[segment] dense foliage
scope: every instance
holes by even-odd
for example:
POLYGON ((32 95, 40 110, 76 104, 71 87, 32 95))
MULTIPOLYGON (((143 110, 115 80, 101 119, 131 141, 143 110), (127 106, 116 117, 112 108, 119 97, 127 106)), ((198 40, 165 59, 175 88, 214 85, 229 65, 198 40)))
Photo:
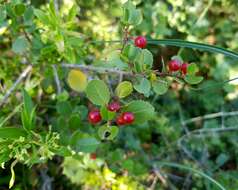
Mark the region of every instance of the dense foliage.
POLYGON ((116 0, 86 1, 82 0, 42 1, 26 1, 20 0, 0 1, 0 64, 0 155, 1 171, 0 189, 12 188, 17 190, 30 189, 111 189, 115 190, 154 189, 203 189, 214 190, 218 189, 229 190, 238 188, 237 143, 237 87, 235 81, 238 44, 237 4, 235 0, 216 0, 190 1, 186 0, 144 1, 140 0, 123 2, 116 0))

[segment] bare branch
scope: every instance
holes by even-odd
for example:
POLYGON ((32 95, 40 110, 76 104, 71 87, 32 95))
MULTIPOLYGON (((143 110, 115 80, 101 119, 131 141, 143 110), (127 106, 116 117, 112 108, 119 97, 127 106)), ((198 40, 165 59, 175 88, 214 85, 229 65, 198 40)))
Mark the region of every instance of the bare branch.
POLYGON ((2 107, 6 102, 9 97, 19 84, 28 74, 32 69, 32 65, 28 65, 23 71, 12 86, 11 87, 6 93, 0 103, 0 107, 2 107))
POLYGON ((182 125, 187 125, 185 124, 193 123, 199 121, 210 119, 212 119, 220 117, 234 116, 238 115, 238 111, 235 111, 231 112, 221 112, 209 114, 202 116, 195 117, 187 120, 183 121, 182 125))
POLYGON ((57 94, 60 94, 61 92, 61 87, 59 78, 56 66, 54 65, 52 65, 54 76, 55 81, 57 89, 57 94))
MULTIPOLYGON (((143 77, 147 76, 145 74, 141 73, 135 73, 127 71, 123 71, 118 69, 107 68, 103 67, 99 67, 88 65, 74 64, 70 64, 64 63, 60 65, 63 67, 67 68, 71 68, 78 69, 89 71, 92 71, 100 73, 111 74, 116 74, 120 76, 120 75, 129 76, 135 77, 136 76, 143 77)), ((170 73, 166 73, 155 71, 154 72, 157 76, 164 77, 171 77, 178 78, 182 79, 182 78, 176 75, 170 73)))
POLYGON ((92 71, 100 73, 111 73, 119 75, 131 75, 129 76, 135 75, 131 72, 122 71, 118 69, 114 69, 101 67, 97 67, 89 65, 73 64, 61 64, 62 67, 71 68, 80 69, 88 71, 92 71))

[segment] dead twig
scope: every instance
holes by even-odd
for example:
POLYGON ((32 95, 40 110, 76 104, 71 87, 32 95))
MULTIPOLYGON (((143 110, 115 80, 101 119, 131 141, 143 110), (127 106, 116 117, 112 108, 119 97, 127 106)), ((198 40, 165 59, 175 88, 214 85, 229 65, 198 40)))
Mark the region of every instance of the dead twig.
POLYGON ((28 74, 32 69, 32 65, 28 65, 23 71, 20 75, 15 82, 6 93, 0 103, 0 107, 2 107, 6 102, 9 97, 12 93, 17 87, 21 82, 28 74))

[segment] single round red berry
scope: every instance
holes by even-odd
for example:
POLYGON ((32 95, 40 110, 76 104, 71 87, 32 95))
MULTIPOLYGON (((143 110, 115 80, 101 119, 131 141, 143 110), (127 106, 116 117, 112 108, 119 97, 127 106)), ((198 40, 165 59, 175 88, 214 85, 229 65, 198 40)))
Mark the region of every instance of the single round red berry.
POLYGON ((111 103, 107 106, 108 110, 112 112, 116 112, 120 110, 120 106, 119 102, 113 102, 111 103))
POLYGON ((182 67, 180 68, 183 74, 186 75, 187 73, 187 71, 188 63, 184 63, 180 66, 182 67))
POLYGON ((175 60, 172 60, 168 63, 169 69, 171 72, 174 72, 179 70, 181 65, 181 62, 179 60, 173 59, 175 60))
POLYGON ((102 118, 101 117, 100 111, 96 109, 97 110, 94 110, 90 111, 88 115, 88 119, 90 123, 95 124, 101 121, 102 118))
POLYGON ((91 153, 90 155, 90 159, 95 160, 97 157, 96 153, 91 153))
POLYGON ((122 114, 122 117, 124 121, 126 124, 130 124, 133 123, 133 122, 135 118, 133 113, 129 112, 126 112, 122 114))
POLYGON ((116 122, 118 126, 127 124, 124 122, 126 121, 124 121, 122 116, 118 116, 120 117, 117 117, 116 122))
POLYGON ((134 42, 135 46, 139 47, 140 48, 145 48, 147 44, 147 41, 145 37, 143 36, 139 36, 135 38, 134 42))

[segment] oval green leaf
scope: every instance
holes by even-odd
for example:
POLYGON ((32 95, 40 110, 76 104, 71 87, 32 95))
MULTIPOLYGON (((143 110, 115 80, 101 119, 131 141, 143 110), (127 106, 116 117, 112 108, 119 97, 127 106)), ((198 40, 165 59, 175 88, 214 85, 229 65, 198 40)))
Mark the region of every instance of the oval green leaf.
POLYGON ((145 122, 153 118, 155 114, 155 111, 153 106, 147 102, 139 100, 136 100, 131 102, 127 105, 125 107, 123 110, 125 112, 131 112, 135 115, 135 119, 134 123, 136 124, 140 124, 145 122))
POLYGON ((122 81, 124 82, 119 83, 115 91, 116 95, 120 98, 124 98, 128 96, 132 93, 133 89, 133 87, 131 83, 132 82, 126 81, 122 81))
POLYGON ((109 102, 110 98, 110 93, 108 88, 105 83, 101 80, 93 80, 89 82, 86 88, 86 94, 89 100, 96 105, 101 105, 99 106, 105 105, 109 102))

